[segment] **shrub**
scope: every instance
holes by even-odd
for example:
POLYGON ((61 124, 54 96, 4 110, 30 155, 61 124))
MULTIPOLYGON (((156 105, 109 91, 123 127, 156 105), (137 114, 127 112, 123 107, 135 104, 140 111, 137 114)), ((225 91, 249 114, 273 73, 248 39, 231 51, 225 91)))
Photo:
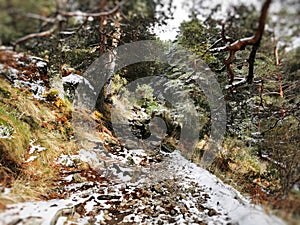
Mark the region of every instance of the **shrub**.
POLYGON ((293 116, 289 116, 279 121, 275 127, 267 132, 265 132, 264 139, 260 146, 262 156, 270 161, 272 165, 275 169, 273 173, 280 179, 281 186, 280 191, 282 195, 287 195, 291 188, 300 181, 300 160, 299 162, 300 154, 300 124, 298 120, 293 116))

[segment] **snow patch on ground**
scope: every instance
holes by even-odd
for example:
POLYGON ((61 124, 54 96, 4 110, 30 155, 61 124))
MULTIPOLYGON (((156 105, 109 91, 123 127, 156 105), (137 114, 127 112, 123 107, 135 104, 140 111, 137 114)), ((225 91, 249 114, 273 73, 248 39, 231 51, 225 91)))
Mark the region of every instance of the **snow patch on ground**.
POLYGON ((25 161, 25 163, 28 163, 33 161, 38 158, 38 155, 35 155, 47 150, 44 146, 43 148, 40 144, 35 144, 36 140, 31 140, 30 143, 30 148, 28 152, 29 156, 25 161))
POLYGON ((35 140, 31 140, 30 143, 30 147, 29 154, 34 154, 35 152, 39 153, 43 151, 48 150, 44 147, 43 147, 40 145, 39 144, 37 145, 33 144, 35 143, 35 140))

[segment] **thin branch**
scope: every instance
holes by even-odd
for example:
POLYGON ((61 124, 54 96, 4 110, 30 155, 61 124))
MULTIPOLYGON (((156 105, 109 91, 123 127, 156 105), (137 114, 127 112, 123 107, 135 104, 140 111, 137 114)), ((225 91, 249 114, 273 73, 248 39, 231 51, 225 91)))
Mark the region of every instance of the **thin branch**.
POLYGON ((233 82, 232 84, 228 85, 227 84, 225 88, 226 90, 234 88, 241 86, 246 83, 247 83, 247 80, 245 79, 243 79, 237 82, 233 82))
POLYGON ((260 133, 263 135, 268 132, 272 130, 277 127, 278 123, 282 121, 282 118, 281 118, 277 120, 271 127, 266 130, 260 133))
POLYGON ((215 71, 219 73, 224 71, 226 68, 225 64, 224 66, 220 68, 215 70, 215 71))
POLYGON ((34 38, 38 38, 42 37, 49 36, 55 31, 57 27, 55 26, 52 27, 52 28, 46 31, 41 32, 39 33, 35 33, 29 34, 23 37, 18 39, 14 42, 12 44, 14 47, 15 49, 15 46, 26 41, 34 38))
POLYGON ((222 23, 222 29, 221 33, 222 39, 226 44, 227 42, 232 43, 234 41, 231 37, 227 36, 226 37, 225 30, 225 23, 222 23))
POLYGON ((85 18, 83 22, 84 23, 81 23, 78 27, 62 31, 58 32, 61 34, 66 35, 70 35, 74 34, 78 32, 87 24, 88 20, 88 18, 85 18))
POLYGON ((50 18, 42 16, 37 14, 29 13, 24 13, 24 16, 30 18, 39 20, 49 23, 55 23, 56 19, 54 18, 50 18))
POLYGON ((202 59, 207 53, 207 52, 211 51, 209 50, 213 48, 222 41, 222 38, 220 38, 212 44, 201 56, 200 58, 202 59))
POLYGON ((285 171, 287 170, 286 165, 284 163, 280 162, 277 161, 273 159, 267 155, 260 154, 260 156, 261 158, 270 162, 276 165, 277 166, 278 166, 285 171))

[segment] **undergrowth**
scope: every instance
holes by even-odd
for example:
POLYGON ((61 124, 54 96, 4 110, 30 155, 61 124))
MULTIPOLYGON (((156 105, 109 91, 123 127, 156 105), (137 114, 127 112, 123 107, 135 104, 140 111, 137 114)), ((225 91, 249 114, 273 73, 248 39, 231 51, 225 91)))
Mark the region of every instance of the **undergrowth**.
POLYGON ((73 131, 70 121, 72 114, 71 104, 64 100, 57 98, 51 98, 51 101, 39 101, 34 99, 29 91, 17 89, 12 87, 5 77, 0 76, 0 127, 3 131, 0 135, 0 186, 3 188, 11 188, 10 194, 5 196, 0 193, 0 210, 7 203, 22 201, 32 199, 39 199, 53 187, 57 179, 58 171, 54 162, 56 158, 63 154, 75 154, 78 149, 77 143, 72 139, 73 131), (36 151, 30 154, 30 149, 39 146, 45 150, 40 152, 36 151), (34 160, 29 160, 32 155, 36 157, 34 160))
POLYGON ((272 163, 260 158, 257 153, 257 147, 248 147, 240 140, 236 138, 227 137, 223 144, 223 151, 218 154, 213 164, 209 167, 209 171, 214 174, 226 183, 232 186, 246 196, 250 198, 253 203, 259 204, 264 208, 266 212, 272 211, 292 225, 296 225, 300 219, 300 192, 294 189, 290 190, 286 195, 282 195, 283 188, 281 179, 286 179, 283 177, 276 176, 277 171, 272 163))

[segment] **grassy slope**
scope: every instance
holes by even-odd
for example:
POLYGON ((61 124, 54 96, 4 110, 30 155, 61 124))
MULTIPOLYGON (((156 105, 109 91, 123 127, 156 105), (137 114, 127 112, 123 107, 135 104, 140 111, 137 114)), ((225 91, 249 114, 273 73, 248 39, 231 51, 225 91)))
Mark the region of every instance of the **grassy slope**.
POLYGON ((46 195, 51 189, 58 173, 56 166, 53 162, 61 154, 71 154, 76 152, 78 148, 75 141, 69 139, 71 127, 69 120, 71 116, 71 108, 63 101, 59 99, 55 99, 51 102, 43 102, 33 99, 28 91, 13 88, 7 79, 2 75, 0 75, 0 126, 5 127, 10 127, 11 133, 11 138, 0 138, 0 183, 2 187, 11 187, 11 194, 7 197, 0 193, 0 207, 10 202, 39 198, 46 195), (25 162, 29 158, 30 142, 35 139, 34 145, 39 145, 47 149, 45 151, 32 153, 38 157, 31 162, 25 162))

